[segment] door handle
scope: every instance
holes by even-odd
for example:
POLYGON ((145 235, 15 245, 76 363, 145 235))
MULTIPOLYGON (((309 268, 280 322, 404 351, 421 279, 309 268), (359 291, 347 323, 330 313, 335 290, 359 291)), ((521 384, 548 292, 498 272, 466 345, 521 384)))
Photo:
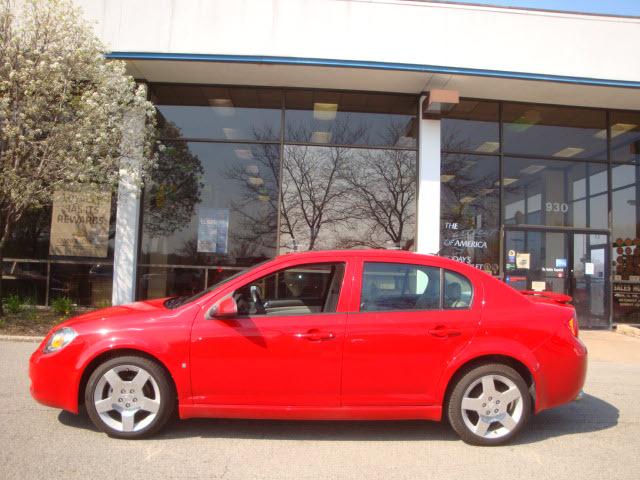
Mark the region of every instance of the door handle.
POLYGON ((312 329, 304 333, 297 333, 294 335, 296 338, 300 338, 305 339, 311 341, 317 341, 330 340, 335 338, 334 332, 329 332, 321 331, 317 329, 312 329))
POLYGON ((461 331, 454 329, 449 328, 444 325, 439 325, 434 328, 429 330, 429 334, 435 337, 440 338, 445 338, 457 336, 461 335, 461 331))

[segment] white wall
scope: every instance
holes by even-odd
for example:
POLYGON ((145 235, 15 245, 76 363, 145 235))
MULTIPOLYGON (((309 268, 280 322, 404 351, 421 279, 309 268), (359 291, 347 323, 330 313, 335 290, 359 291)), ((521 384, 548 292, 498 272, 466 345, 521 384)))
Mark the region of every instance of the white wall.
POLYGON ((390 0, 76 0, 90 18, 96 20, 96 30, 113 51, 258 55, 380 61, 633 81, 640 81, 640 56, 637 51, 640 40, 640 19, 554 13, 485 7, 390 0))

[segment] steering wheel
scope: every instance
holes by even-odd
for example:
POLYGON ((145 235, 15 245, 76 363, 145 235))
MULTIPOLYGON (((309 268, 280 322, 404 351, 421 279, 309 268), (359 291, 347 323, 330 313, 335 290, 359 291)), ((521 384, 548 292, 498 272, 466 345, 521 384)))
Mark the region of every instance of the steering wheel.
POLYGON ((261 295, 260 287, 256 285, 251 285, 250 290, 251 297, 257 314, 266 314, 266 310, 261 295))

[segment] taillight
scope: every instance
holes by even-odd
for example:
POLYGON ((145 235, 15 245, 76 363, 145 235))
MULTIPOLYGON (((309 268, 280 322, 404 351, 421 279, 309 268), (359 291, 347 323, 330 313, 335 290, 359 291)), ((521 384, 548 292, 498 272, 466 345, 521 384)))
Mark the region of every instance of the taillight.
POLYGON ((567 325, 569 329, 575 337, 578 337, 579 330, 578 325, 578 323, 575 315, 574 314, 569 320, 567 325))

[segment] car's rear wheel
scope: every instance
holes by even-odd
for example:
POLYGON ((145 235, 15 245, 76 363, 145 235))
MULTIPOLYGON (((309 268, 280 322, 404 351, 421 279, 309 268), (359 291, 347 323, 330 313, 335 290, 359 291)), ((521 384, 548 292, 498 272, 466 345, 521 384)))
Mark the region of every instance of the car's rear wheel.
POLYGON ((175 394, 167 375, 161 366, 146 358, 135 356, 123 356, 110 359, 98 366, 89 377, 85 391, 85 405, 89 416, 97 428, 113 437, 134 439, 144 437, 156 432, 165 425, 171 416, 175 406, 175 394))
POLYGON ((501 364, 487 364, 475 368, 463 375, 456 383, 449 398, 448 407, 448 418, 453 428, 465 442, 476 445, 498 445, 508 442, 519 432, 529 419, 531 412, 531 402, 526 383, 518 372, 512 368, 501 364))

